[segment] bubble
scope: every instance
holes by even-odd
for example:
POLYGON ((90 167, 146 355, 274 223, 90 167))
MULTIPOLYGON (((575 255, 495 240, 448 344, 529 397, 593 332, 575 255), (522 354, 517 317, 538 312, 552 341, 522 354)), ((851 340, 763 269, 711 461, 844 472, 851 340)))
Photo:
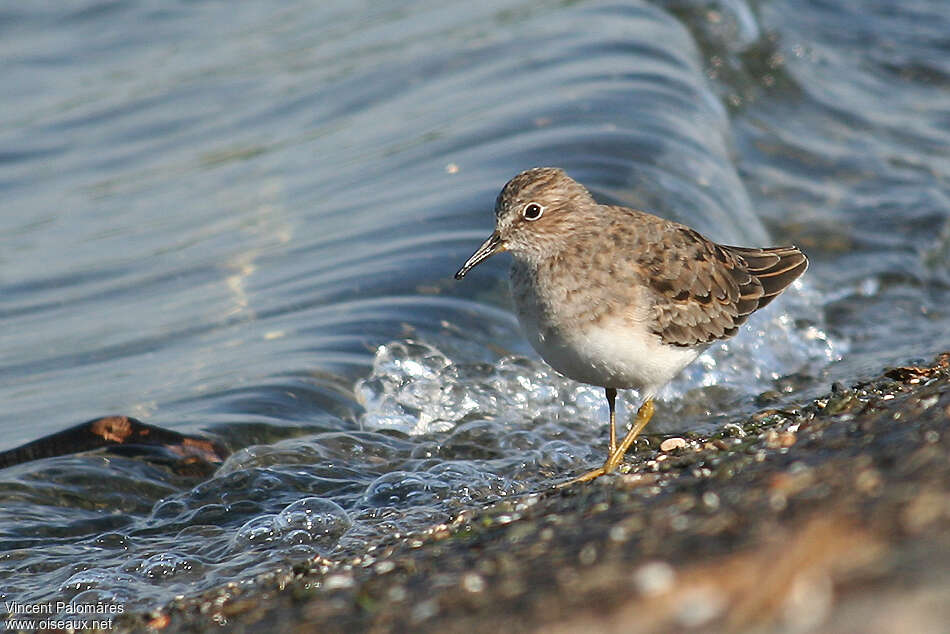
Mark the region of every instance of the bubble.
POLYGON ((289 505, 274 517, 273 527, 283 543, 296 544, 312 544, 327 548, 331 547, 354 523, 342 507, 327 498, 309 497, 297 501, 289 505))
POLYGON ((152 514, 152 519, 167 519, 176 517, 187 511, 187 505, 179 499, 165 499, 160 501, 153 507, 152 514))
POLYGON ((60 592, 73 593, 86 591, 101 588, 107 591, 126 585, 134 584, 136 580, 133 575, 104 568, 90 568, 75 573, 59 586, 60 592))
POLYGON ((197 561, 174 552, 164 552, 152 555, 140 563, 140 571, 143 576, 152 580, 168 579, 180 576, 199 573, 202 567, 197 561))
POLYGON ((127 535, 116 532, 108 532, 97 536, 93 541, 96 546, 102 548, 118 550, 128 550, 131 540, 127 535))
POLYGON ((247 547, 254 547, 271 544, 277 540, 278 532, 275 526, 275 521, 276 515, 272 514, 266 514, 251 519, 238 529, 233 538, 234 545, 240 548, 247 547))
POLYGON ((500 441, 505 431, 502 426, 494 422, 481 420, 464 423, 458 426, 442 444, 440 453, 443 457, 453 459, 489 459, 503 456, 500 446, 500 441))
POLYGON ((451 494, 451 488, 447 483, 425 474, 402 471, 395 471, 379 477, 368 487, 362 498, 363 503, 373 507, 423 505, 431 504, 451 494))

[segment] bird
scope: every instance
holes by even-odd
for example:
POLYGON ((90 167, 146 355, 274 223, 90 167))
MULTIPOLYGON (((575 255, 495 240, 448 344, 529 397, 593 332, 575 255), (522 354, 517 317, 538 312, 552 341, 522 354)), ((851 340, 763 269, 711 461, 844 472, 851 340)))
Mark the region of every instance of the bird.
POLYGON ((609 412, 609 439, 605 464, 564 484, 586 482, 615 471, 633 443, 652 418, 656 393, 713 343, 731 338, 752 313, 769 304, 808 268, 807 256, 796 246, 756 248, 720 245, 686 225, 623 206, 598 204, 588 190, 558 167, 538 167, 521 172, 505 184, 494 203, 495 229, 454 275, 459 280, 485 259, 505 251, 513 255, 510 276, 512 297, 521 327, 534 350, 557 372, 574 380, 604 388, 609 412), (643 401, 629 430, 618 444, 615 426, 615 403, 618 389, 635 389, 643 401))

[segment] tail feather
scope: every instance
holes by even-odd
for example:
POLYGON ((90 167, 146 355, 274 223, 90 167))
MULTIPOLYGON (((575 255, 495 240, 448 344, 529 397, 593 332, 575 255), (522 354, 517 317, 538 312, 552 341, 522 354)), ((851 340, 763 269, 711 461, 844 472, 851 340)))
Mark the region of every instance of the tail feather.
POLYGON ((794 281, 804 273, 808 266, 807 257, 795 246, 763 248, 762 249, 727 246, 726 250, 743 259, 746 263, 748 272, 759 280, 762 286, 762 295, 759 299, 757 308, 761 308, 768 304, 794 281))

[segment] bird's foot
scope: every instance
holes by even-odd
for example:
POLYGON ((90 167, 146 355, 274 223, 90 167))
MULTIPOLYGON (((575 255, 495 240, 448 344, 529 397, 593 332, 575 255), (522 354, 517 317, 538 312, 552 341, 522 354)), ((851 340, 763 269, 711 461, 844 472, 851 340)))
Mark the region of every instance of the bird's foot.
MULTIPOLYGON (((648 398, 639 409, 633 426, 619 445, 615 445, 615 439, 611 436, 610 450, 607 459, 602 467, 595 469, 560 485, 556 488, 564 488, 578 483, 587 482, 614 471, 620 466, 626 453, 640 433, 653 416, 654 407, 652 398, 648 398)), ((608 400, 611 411, 610 424, 613 431, 613 403, 608 389, 608 400)))
POLYGON ((568 481, 559 484, 556 488, 565 488, 576 484, 593 480, 607 473, 603 467, 600 467, 568 481))
POLYGON ((591 481, 601 476, 614 472, 622 463, 627 450, 627 446, 621 446, 611 452, 603 466, 583 474, 573 479, 558 485, 557 488, 564 488, 576 484, 591 481))

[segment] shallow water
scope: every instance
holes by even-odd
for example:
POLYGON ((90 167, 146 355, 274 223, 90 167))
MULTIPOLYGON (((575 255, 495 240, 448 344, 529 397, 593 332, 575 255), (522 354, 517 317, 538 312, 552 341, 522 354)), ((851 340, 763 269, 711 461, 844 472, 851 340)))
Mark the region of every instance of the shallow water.
MULTIPOLYGON (((558 378, 529 350, 508 307, 505 258, 489 260, 459 284, 451 275, 490 230, 493 198, 506 179, 527 166, 559 164, 604 200, 645 207, 730 244, 797 243, 813 262, 804 281, 752 320, 739 338, 712 349, 667 389, 653 431, 705 431, 754 408, 759 393, 790 405, 836 381, 950 348, 950 155, 950 21, 938 2, 661 2, 654 5, 508 1, 473 5, 416 1, 380 8, 339 2, 285 3, 280 10, 253 5, 88 2, 69 10, 29 3, 0 12, 3 99, 0 106, 0 425, 5 449, 97 416, 118 412, 181 431, 215 433, 236 451, 210 480, 187 478, 161 465, 115 455, 79 455, 22 465, 0 472, 0 571, 2 600, 109 602, 140 608, 316 555, 340 561, 360 554, 382 536, 419 530, 493 498, 541 488, 597 462, 604 451, 606 407, 600 390, 558 378)), ((625 394, 622 415, 636 408, 635 394, 625 394)))

